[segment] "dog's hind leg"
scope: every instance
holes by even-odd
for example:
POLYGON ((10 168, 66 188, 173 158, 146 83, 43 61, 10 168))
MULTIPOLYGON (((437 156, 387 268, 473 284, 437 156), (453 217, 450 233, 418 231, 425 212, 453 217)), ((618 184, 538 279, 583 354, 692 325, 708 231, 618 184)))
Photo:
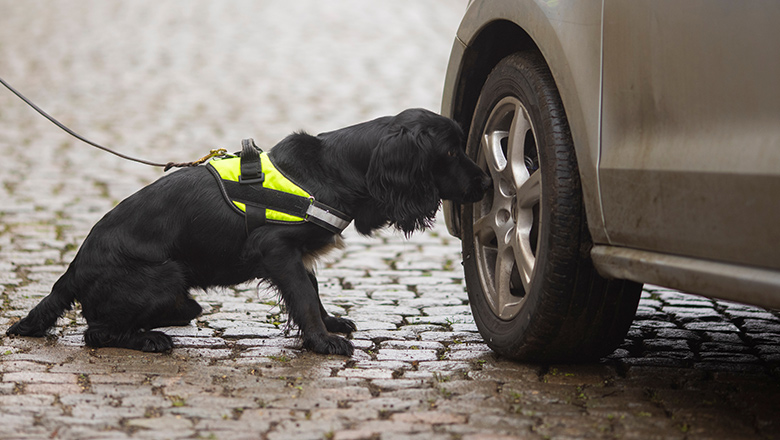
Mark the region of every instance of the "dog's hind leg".
POLYGON ((176 297, 175 301, 167 307, 163 307, 161 312, 156 315, 149 318, 147 323, 144 328, 148 330, 153 328, 173 326, 185 326, 202 313, 202 308, 195 300, 191 298, 186 291, 176 297))
POLYGON ((162 352, 173 348, 172 339, 163 332, 150 330, 153 328, 174 325, 185 325, 202 312, 201 307, 189 296, 185 279, 178 265, 172 261, 161 265, 135 266, 128 277, 125 272, 118 273, 112 279, 103 279, 101 284, 94 286, 82 302, 82 309, 88 324, 84 337, 87 345, 94 347, 117 347, 152 352, 162 352))
POLYGON ((315 290, 319 304, 321 318, 329 332, 349 334, 358 329, 357 328, 353 321, 345 318, 332 316, 327 312, 322 304, 321 299, 319 296, 319 286, 315 274, 309 271, 308 274, 309 278, 315 290))
POLYGON ((84 334, 85 344, 94 348, 109 347, 125 348, 149 352, 162 352, 170 350, 174 345, 171 337, 160 331, 149 331, 154 325, 151 319, 159 319, 160 314, 153 307, 145 310, 134 308, 126 304, 111 304, 115 311, 124 310, 125 314, 117 313, 106 313, 96 318, 92 316, 87 316, 88 327, 84 334))
MULTIPOLYGON (((111 321, 101 319, 93 320, 88 319, 89 326, 84 335, 86 345, 94 347, 118 347, 150 352, 162 352, 170 350, 173 346, 172 338, 161 331, 152 331, 151 328, 186 325, 201 312, 201 308, 193 298, 187 298, 182 301, 177 301, 169 294, 161 297, 157 297, 158 301, 148 304, 141 310, 129 313, 123 318, 118 318, 115 313, 111 321)), ((133 309, 126 303, 122 308, 129 310, 133 309)))
POLYGON ((173 346, 172 338, 163 332, 155 331, 129 330, 122 331, 106 323, 91 323, 85 332, 84 336, 85 342, 88 346, 96 348, 105 347, 112 347, 125 348, 147 352, 164 352, 170 350, 173 346))

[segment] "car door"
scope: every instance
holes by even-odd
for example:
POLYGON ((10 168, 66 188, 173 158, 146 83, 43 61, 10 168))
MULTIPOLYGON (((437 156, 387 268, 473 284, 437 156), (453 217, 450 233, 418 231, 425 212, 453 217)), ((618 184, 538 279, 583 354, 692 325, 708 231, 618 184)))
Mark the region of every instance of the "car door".
POLYGON ((602 111, 599 180, 605 226, 610 244, 652 251, 780 269, 780 25, 780 2, 773 0, 603 0, 602 111))

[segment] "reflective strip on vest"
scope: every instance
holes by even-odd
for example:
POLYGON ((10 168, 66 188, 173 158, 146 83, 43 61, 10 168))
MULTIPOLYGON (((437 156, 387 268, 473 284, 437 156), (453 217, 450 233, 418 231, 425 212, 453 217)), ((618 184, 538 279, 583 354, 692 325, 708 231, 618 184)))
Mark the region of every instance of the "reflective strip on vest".
MULTIPOLYGON (((261 153, 260 157, 262 168, 264 175, 263 187, 285 192, 304 197, 311 198, 309 194, 286 177, 272 164, 266 153, 261 153)), ((240 157, 232 157, 223 159, 214 159, 209 162, 219 174, 222 179, 237 182, 239 181, 240 171, 240 157)), ((276 211, 270 209, 266 209, 266 219, 271 220, 289 222, 297 222, 304 221, 303 218, 276 211)), ((246 208, 243 203, 232 201, 234 205, 242 211, 246 213, 246 208)))

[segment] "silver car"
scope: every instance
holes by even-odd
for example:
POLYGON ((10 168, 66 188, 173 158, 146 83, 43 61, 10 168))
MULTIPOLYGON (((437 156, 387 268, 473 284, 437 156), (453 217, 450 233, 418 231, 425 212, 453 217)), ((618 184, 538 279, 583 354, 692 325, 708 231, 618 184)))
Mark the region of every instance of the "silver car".
POLYGON ((480 202, 468 206, 444 205, 449 232, 462 240, 465 274, 473 315, 486 343, 497 352, 516 359, 558 361, 593 360, 609 353, 622 342, 634 316, 643 282, 770 308, 780 308, 780 14, 778 0, 475 0, 469 4, 452 49, 443 96, 443 113, 457 120, 468 132, 467 154, 492 175, 495 188, 480 202))

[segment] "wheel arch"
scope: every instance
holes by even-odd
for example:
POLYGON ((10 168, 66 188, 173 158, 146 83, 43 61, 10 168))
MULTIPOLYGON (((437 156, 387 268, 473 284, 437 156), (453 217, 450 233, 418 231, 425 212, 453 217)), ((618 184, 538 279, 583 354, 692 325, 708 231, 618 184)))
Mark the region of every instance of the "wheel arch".
POLYGON ((482 88, 490 73, 500 60, 513 53, 525 50, 540 50, 528 33, 516 24, 507 20, 496 20, 488 24, 480 31, 466 48, 461 59, 460 72, 452 93, 453 99, 449 109, 448 116, 456 120, 467 132, 482 88))

